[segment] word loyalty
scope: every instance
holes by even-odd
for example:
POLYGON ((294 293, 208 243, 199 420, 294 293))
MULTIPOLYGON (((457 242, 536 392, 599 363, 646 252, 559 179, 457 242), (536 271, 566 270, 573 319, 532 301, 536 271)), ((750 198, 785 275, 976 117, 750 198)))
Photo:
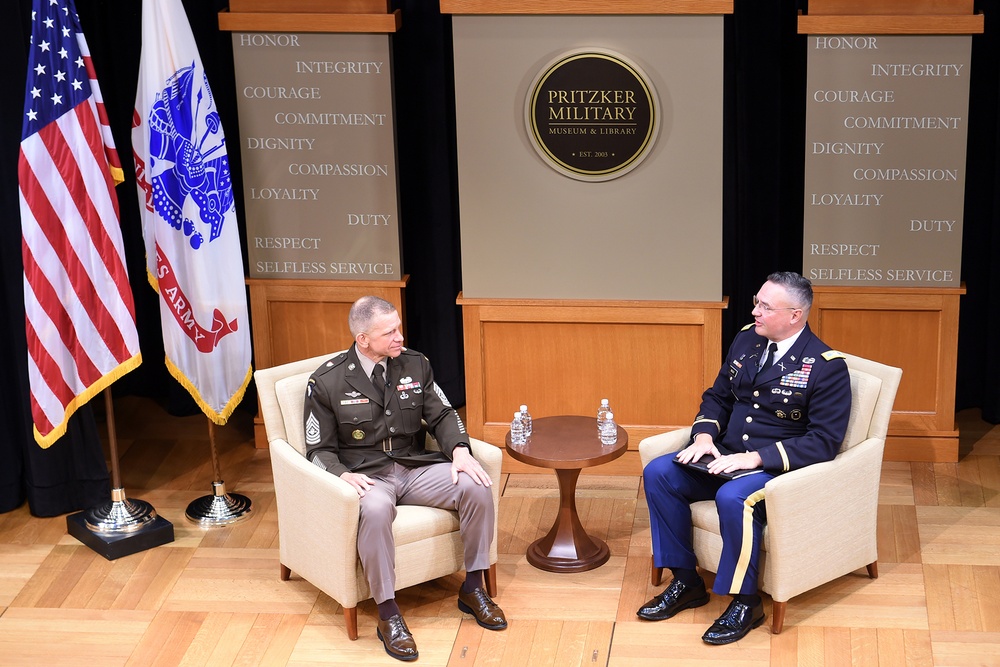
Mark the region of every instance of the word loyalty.
POLYGON ((839 193, 825 193, 821 194, 813 193, 811 197, 810 205, 815 206, 880 206, 884 194, 861 194, 839 193))

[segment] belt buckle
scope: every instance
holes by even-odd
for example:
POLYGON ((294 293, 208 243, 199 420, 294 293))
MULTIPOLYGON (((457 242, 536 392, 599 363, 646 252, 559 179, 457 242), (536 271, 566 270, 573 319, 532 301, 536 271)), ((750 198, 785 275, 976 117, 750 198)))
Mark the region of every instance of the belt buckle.
POLYGON ((392 450, 391 441, 391 437, 382 440, 382 446, 383 452, 391 452, 392 450))

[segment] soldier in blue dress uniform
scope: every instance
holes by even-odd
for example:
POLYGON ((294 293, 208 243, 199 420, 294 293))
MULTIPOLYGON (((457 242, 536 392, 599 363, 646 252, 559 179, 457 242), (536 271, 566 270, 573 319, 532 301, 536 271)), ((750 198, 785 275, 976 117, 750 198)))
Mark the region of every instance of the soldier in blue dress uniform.
POLYGON ((704 642, 724 645, 738 640, 765 620, 758 589, 758 560, 766 516, 764 484, 778 474, 835 458, 845 436, 851 409, 850 377, 843 353, 832 350, 810 331, 807 320, 812 301, 812 283, 795 272, 772 273, 754 298, 754 323, 746 326, 735 338, 714 384, 704 392, 689 446, 677 453, 656 458, 644 470, 645 491, 650 513, 654 566, 670 568, 674 577, 665 590, 641 607, 636 615, 649 621, 669 618, 682 610, 707 604, 710 597, 698 572, 692 544, 691 502, 714 499, 719 513, 723 547, 713 588, 716 594, 734 596, 728 608, 703 635, 704 642), (677 464, 696 461, 708 454, 708 473, 677 464), (720 476, 721 472, 756 471, 730 480, 720 476))

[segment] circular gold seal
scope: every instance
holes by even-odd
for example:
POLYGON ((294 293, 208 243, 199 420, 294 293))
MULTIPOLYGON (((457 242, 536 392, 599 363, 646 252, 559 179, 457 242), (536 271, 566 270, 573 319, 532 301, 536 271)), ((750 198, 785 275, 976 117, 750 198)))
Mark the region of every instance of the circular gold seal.
POLYGON ((352 436, 355 440, 361 440, 363 439, 365 434, 362 430, 358 429, 357 429, 353 431, 352 436))
POLYGON ((568 177, 585 181, 607 181, 624 175, 640 164, 652 150, 660 123, 659 101, 650 79, 638 66, 619 53, 601 48, 581 48, 562 53, 539 72, 529 88, 525 103, 525 121, 529 140, 541 158, 552 168, 568 177))
POLYGON ((800 420, 802 416, 802 413, 800 409, 793 409, 790 414, 792 420, 800 420))

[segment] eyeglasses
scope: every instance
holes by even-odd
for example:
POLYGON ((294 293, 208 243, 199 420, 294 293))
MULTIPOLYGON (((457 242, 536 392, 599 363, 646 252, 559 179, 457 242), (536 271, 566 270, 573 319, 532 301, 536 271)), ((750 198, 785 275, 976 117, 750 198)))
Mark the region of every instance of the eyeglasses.
POLYGON ((776 308, 769 305, 759 300, 756 294, 753 298, 753 304, 755 308, 760 308, 762 311, 767 312, 785 310, 799 310, 800 308, 796 307, 792 307, 776 308))

